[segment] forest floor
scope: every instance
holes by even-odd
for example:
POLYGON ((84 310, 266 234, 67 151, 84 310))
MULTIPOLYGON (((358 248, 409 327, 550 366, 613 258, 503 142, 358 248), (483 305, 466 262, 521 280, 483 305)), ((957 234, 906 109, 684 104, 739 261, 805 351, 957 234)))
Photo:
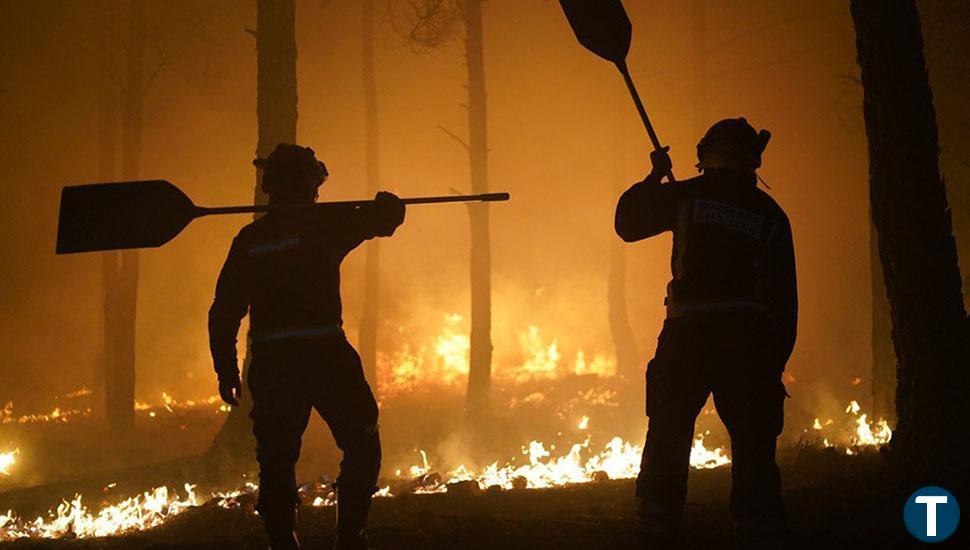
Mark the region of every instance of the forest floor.
MULTIPOLYGON (((633 480, 615 480, 542 490, 486 491, 476 494, 461 492, 427 495, 412 495, 376 499, 368 531, 373 549, 546 549, 635 548, 633 480)), ((849 457, 830 449, 804 448, 783 453, 781 462, 785 483, 785 496, 795 548, 907 548, 917 544, 905 531, 900 517, 903 498, 887 478, 882 457, 877 451, 849 457)), ((211 505, 188 510, 158 528, 117 537, 80 540, 19 540, 0 545, 6 548, 266 548, 258 518, 252 511, 250 502, 232 510, 211 505)), ((730 467, 693 471, 680 548, 734 548, 727 509, 730 467)), ((300 511, 299 535, 307 548, 330 548, 334 532, 334 509, 304 506, 300 511)), ((942 546, 957 547, 963 543, 953 538, 942 546)))
MULTIPOLYGON (((0 448, 20 448, 11 476, 0 477, 0 515, 11 509, 26 519, 42 516, 54 505, 78 493, 88 505, 111 504, 155 487, 181 488, 185 482, 198 483, 199 496, 242 484, 238 477, 226 484, 199 462, 225 418, 217 403, 205 402, 197 407, 162 406, 140 411, 131 437, 115 439, 96 418, 80 417, 28 424, 9 414, 0 427, 0 448)), ((368 531, 374 549, 546 549, 635 548, 633 481, 620 479, 547 489, 411 494, 392 486, 395 497, 376 498, 368 531)), ((590 416, 596 450, 609 437, 622 434, 627 441, 642 441, 643 418, 615 404, 635 401, 630 397, 597 398, 610 393, 576 377, 548 387, 516 388, 524 396, 540 392, 546 398, 535 403, 519 395, 505 396, 507 413, 484 425, 468 426, 447 411, 460 410, 461 396, 399 398, 382 404, 382 425, 386 475, 421 459, 417 449, 428 449, 433 468, 445 468, 458 457, 479 457, 478 468, 516 455, 524 442, 540 438, 557 454, 591 436, 575 423, 590 416), (471 444, 454 435, 474 433, 471 444)), ((900 515, 904 498, 886 475, 882 454, 870 446, 849 457, 844 447, 824 447, 818 439, 852 432, 858 417, 846 414, 826 423, 825 431, 811 429, 812 419, 791 412, 779 453, 791 528, 796 548, 892 548, 913 546, 916 542, 905 532, 900 515)), ((228 508, 211 503, 186 510, 153 529, 104 538, 67 540, 24 539, 0 544, 1 548, 266 548, 260 523, 252 508, 252 495, 239 498, 240 507, 228 508)), ((730 485, 730 466, 692 471, 681 541, 682 548, 733 548, 727 502, 730 485)), ((324 472, 335 473, 339 457, 322 422, 314 418, 305 437, 297 478, 310 481, 324 472)), ((307 548, 330 548, 334 531, 334 508, 305 506, 300 509, 299 533, 307 548)), ((698 418, 698 433, 705 433, 709 448, 727 445, 726 436, 712 409, 698 418)), ((77 398, 60 405, 64 409, 83 409, 77 398)))

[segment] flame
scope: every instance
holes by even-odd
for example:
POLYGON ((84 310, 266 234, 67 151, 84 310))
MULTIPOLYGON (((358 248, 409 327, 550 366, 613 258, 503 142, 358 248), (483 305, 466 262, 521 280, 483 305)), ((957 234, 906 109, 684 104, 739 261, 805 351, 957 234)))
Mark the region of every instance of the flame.
POLYGON ((10 470, 16 462, 16 457, 20 452, 19 448, 16 448, 12 451, 4 452, 0 453, 0 475, 10 476, 11 472, 10 470))
POLYGON ((0 410, 0 424, 24 424, 42 422, 66 422, 73 417, 78 416, 87 417, 91 415, 91 409, 62 409, 56 406, 51 412, 16 416, 13 411, 14 406, 11 400, 0 410))
POLYGON ((561 355, 558 349, 558 343, 554 340, 550 343, 544 342, 537 327, 531 325, 519 338, 520 344, 527 354, 524 362, 520 365, 502 369, 496 374, 504 378, 508 378, 517 383, 521 383, 533 380, 553 379, 557 377, 557 370, 561 355))
POLYGON ((96 513, 89 510, 78 494, 71 501, 65 500, 45 517, 41 516, 31 521, 25 521, 10 511, 0 515, 0 540, 11 540, 24 537, 37 538, 61 538, 69 536, 83 538, 115 535, 136 530, 142 530, 157 526, 169 518, 199 504, 194 485, 184 484, 186 496, 182 498, 170 492, 167 487, 159 487, 113 505, 104 507, 96 513))
POLYGON ((584 415, 581 419, 577 426, 579 430, 585 430, 588 428, 590 419, 589 418, 589 417, 584 415))
POLYGON ((468 374, 469 368, 470 339, 468 335, 457 332, 456 327, 461 323, 462 319, 461 315, 454 314, 446 317, 446 330, 436 338, 434 345, 435 353, 442 363, 442 370, 445 375, 444 383, 448 384, 468 374))
MULTIPOLYGON (((466 382, 469 370, 470 339, 465 318, 456 313, 442 316, 442 324, 438 334, 419 345, 405 342, 396 353, 380 353, 378 357, 381 397, 385 398, 421 389, 459 388, 466 382)), ((583 350, 576 351, 573 361, 566 360, 556 339, 546 339, 537 326, 531 325, 518 335, 521 358, 511 363, 496 361, 492 379, 494 383, 514 385, 532 381, 553 380, 568 376, 592 376, 608 378, 616 375, 616 361, 608 355, 599 353, 588 354, 583 350)), ((401 326, 399 332, 405 332, 401 326)))
MULTIPOLYGON (((86 506, 79 495, 64 501, 45 515, 29 521, 8 510, 5 514, 0 513, 0 541, 22 538, 84 538, 110 536, 156 527, 188 509, 208 502, 224 508, 239 508, 238 496, 255 492, 258 488, 253 482, 233 491, 212 493, 207 501, 201 500, 194 485, 185 483, 183 496, 165 487, 158 487, 94 512, 86 506)), ((432 469, 426 453, 420 450, 421 463, 408 469, 411 478, 427 478, 432 480, 430 484, 416 489, 415 493, 445 492, 449 483, 473 481, 481 488, 496 486, 504 489, 523 488, 543 488, 608 479, 623 479, 635 477, 639 470, 642 448, 614 436, 597 454, 591 451, 590 437, 582 442, 571 444, 565 455, 553 456, 544 443, 533 440, 521 450, 528 463, 516 465, 512 461, 501 467, 496 461, 475 474, 463 464, 451 471, 443 482, 436 476, 428 476, 432 469)), ((691 466, 695 468, 714 468, 730 462, 720 447, 709 451, 705 446, 703 434, 695 438, 691 453, 691 466)), ((331 506, 336 503, 333 491, 313 497, 311 506, 331 506)), ((394 496, 386 485, 373 496, 377 498, 394 496)))
POLYGON ((879 446, 889 443, 892 437, 892 431, 884 418, 876 422, 874 432, 867 419, 867 414, 861 414, 856 419, 856 432, 852 439, 852 446, 879 446))
MULTIPOLYGON (((694 438, 691 450, 690 461, 691 466, 696 469, 713 469, 727 464, 731 462, 730 458, 725 455, 723 449, 719 447, 709 451, 704 444, 702 435, 698 435, 694 438)), ((704 433, 709 435, 709 431, 704 433)))
MULTIPOLYGON (((567 453, 554 457, 544 443, 534 440, 522 448, 522 453, 527 459, 527 463, 516 465, 513 459, 501 466, 495 461, 476 473, 463 464, 452 470, 441 481, 432 476, 431 484, 416 488, 415 493, 434 493, 445 492, 449 484, 472 481, 482 489, 496 487, 504 489, 523 488, 534 489, 593 482, 605 479, 627 479, 636 477, 640 470, 642 447, 625 441, 620 437, 611 438, 602 449, 594 454, 591 450, 591 440, 588 436, 583 442, 569 444, 567 453)), ((690 460, 691 467, 698 469, 711 469, 730 463, 729 459, 721 448, 707 449, 704 443, 704 435, 699 434, 694 438, 690 460)), ((431 472, 426 453, 421 450, 422 464, 409 468, 412 478, 421 478, 431 472)))
MULTIPOLYGON (((196 485, 184 483, 184 497, 166 487, 157 487, 113 505, 108 505, 95 512, 91 510, 83 503, 80 494, 69 500, 63 500, 56 508, 49 511, 46 516, 39 516, 32 520, 26 520, 10 510, 0 514, 0 541, 12 540, 20 538, 84 538, 112 536, 156 527, 187 510, 208 503, 225 508, 235 508, 239 506, 238 497, 245 494, 251 494, 259 488, 256 484, 248 483, 233 492, 213 492, 207 501, 201 500, 195 491, 196 485)), ((110 483, 106 490, 116 486, 110 483)))
POLYGON ((429 473, 431 469, 426 452, 422 448, 419 452, 421 456, 422 460, 422 465, 412 465, 409 469, 410 477, 415 478, 425 475, 429 473))
POLYGON ((892 431, 887 420, 881 418, 874 422, 870 420, 868 414, 863 412, 861 407, 856 400, 851 400, 845 409, 845 413, 851 416, 850 422, 843 427, 844 431, 840 434, 833 434, 824 430, 836 423, 833 419, 829 419, 822 423, 819 418, 815 418, 811 428, 822 435, 822 431, 826 433, 820 442, 824 448, 841 446, 831 442, 829 437, 837 437, 844 445, 846 455, 855 455, 854 448, 870 446, 878 447, 889 443, 892 437, 892 431))
POLYGON ((573 369, 573 373, 577 375, 594 375, 600 377, 613 377, 616 373, 616 362, 600 354, 595 354, 591 362, 587 362, 585 358, 585 354, 581 349, 577 353, 573 369))
POLYGON ((446 387, 459 387, 467 377, 469 369, 469 358, 470 342, 469 337, 461 327, 463 323, 463 317, 456 314, 443 316, 444 323, 440 333, 430 344, 423 345, 414 350, 409 344, 405 344, 396 355, 380 354, 378 360, 381 365, 379 370, 381 378, 379 385, 384 396, 400 394, 431 386, 446 387))
MULTIPOLYGON (((323 496, 316 496, 311 502, 310 506, 315 507, 328 507, 336 505, 336 494, 332 491, 323 496)), ((393 497, 389 485, 381 488, 373 494, 372 498, 384 498, 393 497)))
MULTIPOLYGON (((218 404, 218 406, 212 408, 213 412, 220 413, 225 413, 229 411, 229 407, 221 403, 221 399, 218 394, 211 394, 202 398, 181 400, 175 398, 167 392, 163 390, 160 402, 150 403, 138 400, 134 401, 134 410, 140 412, 146 412, 150 418, 155 418, 160 410, 165 410, 174 414, 205 408, 218 404)), ((18 416, 14 414, 14 403, 10 400, 0 410, 0 424, 64 423, 77 418, 90 418, 92 413, 91 407, 67 409, 55 406, 50 412, 28 414, 18 416)), ((92 396, 92 390, 83 387, 64 396, 72 398, 92 396)))
POLYGON ((861 413, 861 408, 856 400, 852 400, 846 410, 846 412, 855 415, 855 433, 851 437, 850 442, 851 446, 879 446, 889 443, 892 437, 892 431, 885 419, 880 419, 873 424, 869 422, 867 413, 861 413))

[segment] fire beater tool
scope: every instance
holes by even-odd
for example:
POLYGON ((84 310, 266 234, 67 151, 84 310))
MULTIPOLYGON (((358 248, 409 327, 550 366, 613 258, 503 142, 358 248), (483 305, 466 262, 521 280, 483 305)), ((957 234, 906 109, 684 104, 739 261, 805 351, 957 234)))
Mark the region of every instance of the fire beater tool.
MULTIPOLYGON (((91 184, 65 187, 62 192, 57 234, 56 253, 61 254, 136 248, 159 247, 174 238, 194 219, 210 215, 265 212, 292 209, 317 209, 359 207, 375 202, 371 200, 338 201, 298 205, 258 205, 211 207, 196 206, 186 194, 173 184, 164 180, 140 181, 91 184)), ((406 204, 429 204, 438 203, 507 201, 510 197, 509 193, 490 193, 475 195, 439 196, 406 198, 401 200, 406 204)))
MULTIPOLYGON (((652 125, 627 66, 626 59, 631 44, 632 34, 632 25, 620 0, 559 0, 570 25, 580 43, 594 54, 615 64, 622 76, 639 114, 648 135, 655 150, 662 150, 662 145, 652 125)), ((672 171, 666 175, 669 182, 675 180, 672 171)))

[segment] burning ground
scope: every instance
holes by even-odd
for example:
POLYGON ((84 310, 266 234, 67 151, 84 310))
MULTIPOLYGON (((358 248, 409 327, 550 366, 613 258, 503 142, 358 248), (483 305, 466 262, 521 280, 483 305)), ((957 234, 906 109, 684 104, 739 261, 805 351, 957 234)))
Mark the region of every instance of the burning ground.
MULTIPOLYGON (((386 452, 381 491, 376 495, 375 542, 391 548, 410 543, 428 546, 455 544, 502 518, 503 530, 507 516, 531 517, 552 531, 562 521, 576 522, 576 537, 622 537, 630 534, 632 481, 639 468, 644 420, 621 403, 639 398, 642 382, 625 380, 609 353, 572 348, 533 325, 519 331, 517 352, 504 359, 496 373, 495 398, 503 411, 484 424, 467 425, 460 414, 462 387, 467 376, 468 340, 460 315, 443 315, 431 338, 413 338, 382 358, 378 385, 386 452), (450 520, 469 527, 460 530, 450 520)), ((256 485, 247 477, 212 476, 199 461, 185 456, 202 453, 228 411, 212 394, 179 399, 167 393, 137 402, 138 435, 130 442, 107 441, 92 413, 91 390, 83 389, 55 398, 51 407, 28 412, 9 402, 3 410, 0 429, 0 488, 9 489, 0 501, 0 540, 83 540, 114 536, 119 544, 168 540, 258 543, 261 539, 252 510, 256 485), (84 438, 102 441, 103 445, 77 445, 84 438), (123 468, 134 462, 149 466, 123 468)), ((815 461, 828 468, 879 475, 877 448, 892 439, 887 421, 870 419, 855 400, 844 407, 809 418, 790 415, 782 452, 794 498, 822 489, 800 469, 815 461)), ((728 485, 730 456, 727 438, 710 405, 700 415, 691 456, 696 498, 704 504, 694 521, 718 523, 728 485)), ((336 455, 319 425, 306 437, 301 465, 305 536, 312 540, 329 536, 333 521, 330 478, 336 471, 336 455)), ((522 518, 509 527, 507 545, 513 534, 528 527, 522 518)))
MULTIPOLYGON (((633 546, 632 480, 604 481, 546 489, 472 492, 465 490, 430 495, 412 494, 376 499, 369 530, 372 546, 379 548, 581 548, 598 547, 625 548, 633 546)), ((783 454, 782 466, 786 481, 785 495, 798 547, 811 548, 856 545, 863 547, 896 547, 907 540, 900 525, 887 525, 884 518, 894 516, 897 497, 883 471, 880 454, 868 451, 852 457, 834 450, 806 447, 783 454)), ((153 530, 136 529, 124 535, 89 539, 21 540, 4 544, 12 548, 69 546, 85 548, 158 547, 192 544, 208 547, 265 547, 250 495, 226 499, 221 497, 180 511, 153 530)), ((730 476, 727 468, 693 471, 684 527, 684 544, 689 547, 730 547, 726 497, 730 476)), ((308 547, 325 547, 333 542, 334 508, 305 505, 300 510, 299 534, 308 547)))

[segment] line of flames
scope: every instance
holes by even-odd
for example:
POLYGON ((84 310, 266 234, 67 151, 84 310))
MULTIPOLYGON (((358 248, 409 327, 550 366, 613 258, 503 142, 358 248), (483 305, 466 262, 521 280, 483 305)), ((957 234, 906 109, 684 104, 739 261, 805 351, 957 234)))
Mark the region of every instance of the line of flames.
MULTIPOLYGON (((11 540, 24 537, 37 538, 62 538, 68 536, 83 538, 117 535, 132 531, 153 528, 188 509, 206 504, 229 508, 237 507, 240 495, 254 493, 258 486, 251 484, 232 492, 214 493, 203 501, 195 491, 196 485, 185 483, 184 496, 165 487, 158 487, 113 505, 106 506, 95 512, 90 510, 79 495, 63 501, 45 516, 26 521, 10 510, 0 514, 0 540, 11 540)), ((565 455, 553 457, 542 442, 532 441, 523 451, 529 458, 529 464, 498 466, 497 461, 476 474, 463 466, 456 467, 444 481, 423 482, 415 486, 414 493, 422 494, 446 492, 452 483, 475 481, 483 489, 495 486, 505 489, 522 488, 543 488, 596 481, 604 478, 621 479, 635 477, 639 469, 641 448, 617 437, 610 440, 601 452, 583 459, 582 454, 589 449, 590 439, 572 445, 565 455)), ((704 447, 702 435, 695 439, 691 457, 694 468, 714 468, 731 462, 721 449, 708 450, 704 447)), ((431 470, 426 453, 422 452, 423 462, 408 469, 412 478, 429 479, 431 470)), ((314 497, 310 503, 314 507, 335 505, 334 496, 330 493, 314 497)), ((374 497, 381 498, 394 496, 386 485, 374 497)))
MULTIPOLYGON (((399 478, 415 480, 410 489, 415 493, 445 493, 453 484, 473 482, 480 488, 523 489, 545 488, 598 481, 605 479, 626 479, 635 477, 639 470, 642 447, 625 441, 619 437, 612 438, 599 453, 592 454, 590 440, 588 436, 583 442, 571 444, 565 454, 554 457, 544 443, 533 440, 521 450, 528 462, 516 466, 513 459, 502 466, 495 462, 477 472, 461 465, 442 476, 434 475, 426 453, 420 450, 421 462, 397 473, 399 478)), ((69 536, 84 538, 117 535, 132 531, 150 529, 189 509, 207 504, 228 508, 238 507, 240 496, 254 493, 259 487, 250 483, 234 491, 213 493, 203 501, 195 492, 196 485, 185 483, 183 496, 165 487, 158 487, 92 513, 79 496, 62 502, 45 516, 26 521, 12 511, 0 514, 0 541, 21 538, 61 538, 69 536)), ((853 448, 882 445, 890 441, 893 433, 884 419, 872 424, 853 400, 845 411, 853 416, 855 431, 846 450, 847 454, 855 454, 853 448)), ((721 447, 709 449, 705 446, 703 433, 694 438, 691 454, 691 467, 699 469, 717 468, 731 462, 721 447)), ((332 493, 313 497, 311 506, 331 506, 335 503, 332 493)), ((835 421, 814 420, 813 429, 820 431, 835 421)), ((390 487, 386 486, 374 495, 378 498, 393 497, 390 487)), ((578 423, 579 430, 586 430, 591 420, 584 416, 578 423)), ((11 466, 16 450, 10 454, 11 466)), ((826 437, 823 444, 832 447, 826 437)))
MULTIPOLYGON (((611 438, 599 453, 591 455, 591 438, 587 437, 583 442, 570 444, 565 454, 554 457, 543 442, 534 440, 522 448, 522 454, 527 457, 527 463, 515 465, 512 460, 501 466, 496 461, 475 473, 463 464, 450 471, 444 476, 432 475, 432 469, 425 451, 419 449, 422 463, 410 466, 407 471, 411 478, 423 480, 415 489, 415 493, 437 493, 446 491, 449 485, 464 482, 475 482, 480 489, 498 487, 505 490, 522 488, 535 489, 592 482, 607 479, 627 479, 636 477, 639 471, 643 447, 616 437, 611 438)), ((704 434, 698 434, 693 441, 690 457, 690 466, 696 469, 713 469, 730 463, 730 459, 721 448, 707 449, 704 443, 704 434)), ((584 415, 577 426, 581 430, 588 429, 590 418, 584 415)), ((395 475, 402 478, 404 471, 398 470, 395 475)))
MULTIPOLYGON (((419 389, 458 387, 463 384, 469 371, 470 338, 467 330, 462 329, 463 317, 457 314, 444 315, 441 331, 432 340, 413 349, 408 343, 394 353, 380 353, 378 358, 379 386, 382 399, 419 389)), ((544 338, 537 326, 528 326, 517 338, 522 360, 511 364, 497 365, 492 375, 493 381, 497 383, 518 384, 531 381, 553 380, 569 375, 609 378, 616 374, 617 366, 614 358, 598 353, 588 354, 582 350, 577 350, 571 360, 564 357, 557 340, 544 338)))
MULTIPOLYGON (((209 407, 214 413, 226 413, 230 410, 228 405, 222 403, 218 394, 212 394, 200 399, 177 400, 166 392, 162 391, 160 401, 152 403, 136 400, 134 404, 135 411, 144 413, 150 418, 156 418, 159 412, 165 411, 176 414, 209 407)), ((92 408, 66 408, 56 407, 49 412, 18 415, 14 414, 14 405, 12 401, 8 401, 0 410, 0 424, 62 423, 71 421, 75 418, 89 418, 92 414, 92 408)), ((90 390, 82 389, 65 396, 74 397, 90 395, 90 390)))
MULTIPOLYGON (((382 356, 379 387, 382 398, 401 394, 421 388, 460 387, 468 376, 470 343, 469 334, 461 329, 463 317, 457 314, 444 315, 441 331, 429 343, 413 351, 406 345, 393 356, 382 356)), ((598 353, 588 354, 582 350, 577 350, 571 362, 564 358, 556 339, 546 340, 536 326, 529 326, 518 337, 522 359, 519 364, 496 367, 493 378, 498 383, 517 384, 530 381, 553 380, 566 375, 591 375, 601 378, 608 378, 616 375, 616 361, 606 355, 598 353)), ((164 390, 159 401, 151 402, 135 400, 134 409, 150 418, 156 418, 164 411, 175 414, 192 410, 209 409, 216 413, 226 413, 230 410, 215 393, 198 399, 178 400, 164 390)), ((15 415, 13 402, 7 402, 0 410, 0 424, 64 423, 76 418, 92 417, 92 408, 55 407, 49 412, 15 415)), ((71 399, 92 396, 92 390, 84 387, 60 397, 71 399)))

